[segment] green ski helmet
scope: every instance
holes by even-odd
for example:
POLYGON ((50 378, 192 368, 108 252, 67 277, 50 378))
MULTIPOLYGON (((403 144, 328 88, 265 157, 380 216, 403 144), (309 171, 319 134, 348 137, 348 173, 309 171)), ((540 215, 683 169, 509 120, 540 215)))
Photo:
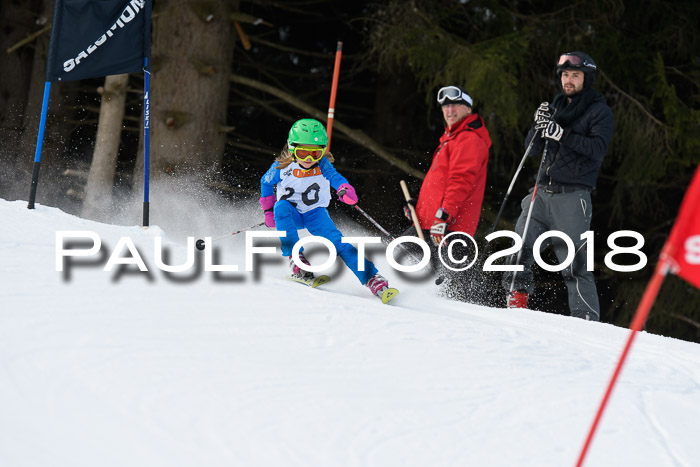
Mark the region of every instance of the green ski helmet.
POLYGON ((299 120, 293 124, 289 132, 287 142, 290 149, 300 145, 316 145, 326 147, 328 143, 328 137, 324 126, 317 120, 307 118, 299 120))

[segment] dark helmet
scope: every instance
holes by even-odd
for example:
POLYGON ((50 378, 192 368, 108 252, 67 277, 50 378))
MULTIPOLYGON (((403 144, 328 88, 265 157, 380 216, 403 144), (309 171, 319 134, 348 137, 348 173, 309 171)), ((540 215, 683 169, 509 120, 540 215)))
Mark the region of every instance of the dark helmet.
POLYGON ((583 52, 576 51, 563 54, 560 56, 557 65, 557 74, 561 80, 562 70, 579 70, 584 72, 584 81, 583 85, 584 89, 590 87, 595 81, 597 66, 591 57, 587 54, 583 52))

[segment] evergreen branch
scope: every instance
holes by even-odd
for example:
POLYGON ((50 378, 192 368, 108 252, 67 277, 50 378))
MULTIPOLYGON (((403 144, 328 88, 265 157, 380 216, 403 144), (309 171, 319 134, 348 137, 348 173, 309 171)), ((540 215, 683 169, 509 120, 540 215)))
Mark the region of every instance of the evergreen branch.
MULTIPOLYGON (((423 172, 413 167, 387 151, 378 143, 362 131, 349 128, 349 127, 336 119, 334 121, 334 128, 343 133, 352 139, 357 143, 367 148, 373 153, 406 173, 422 180, 426 176, 423 172)), ((254 88, 273 95, 283 100, 289 104, 301 110, 308 115, 321 121, 325 120, 327 116, 325 112, 317 109, 292 95, 272 86, 237 74, 230 74, 230 80, 235 83, 254 88)))
POLYGON ((271 78, 273 73, 282 77, 301 78, 307 81, 315 79, 321 80, 325 83, 327 79, 326 74, 317 72, 313 73, 287 70, 275 65, 267 65, 255 62, 250 62, 248 63, 239 65, 245 67, 252 68, 261 72, 262 73, 264 72, 267 77, 271 78))
MULTIPOLYGON (((282 51, 306 56, 321 58, 332 60, 334 57, 334 52, 333 54, 317 52, 307 51, 283 45, 254 36, 249 36, 250 42, 258 43, 262 45, 282 51)), ((355 56, 343 54, 343 60, 353 60, 355 56)))
POLYGON ((700 88, 700 82, 699 82, 691 77, 684 73, 676 67, 672 66, 665 66, 666 69, 668 69, 681 76, 694 85, 699 88, 700 88))
MULTIPOLYGON (((282 120, 287 121, 291 123, 295 122, 297 119, 280 111, 270 104, 262 100, 253 97, 235 89, 232 89, 232 92, 242 97, 249 102, 261 107, 266 111, 282 120)), ((351 141, 348 137, 342 134, 338 134, 336 138, 346 141, 351 141)))
POLYGON ((257 62, 244 50, 237 51, 244 59, 257 69, 263 75, 264 75, 276 83, 276 85, 285 90, 290 92, 289 88, 286 88, 284 84, 275 76, 264 69, 257 66, 257 62))
POLYGON ((421 10, 414 7, 414 14, 420 18, 426 24, 431 28, 433 33, 439 38, 445 40, 446 42, 454 47, 462 48, 469 52, 471 52, 467 42, 457 36, 453 35, 437 24, 421 10))
POLYGON ((255 98, 236 89, 232 89, 231 91, 258 106, 261 107, 268 112, 282 120, 288 121, 292 123, 297 120, 295 118, 277 110, 275 107, 259 99, 255 98))
MULTIPOLYGON (((232 136, 228 135, 228 139, 227 144, 237 148, 262 154, 268 156, 272 155, 276 155, 277 150, 270 148, 266 148, 257 146, 250 144, 242 143, 238 141, 233 140, 232 136)), ((269 166, 269 161, 266 160, 263 165, 268 164, 269 166)))
POLYGON ((22 40, 16 43, 10 47, 6 50, 7 54, 11 54, 23 46, 31 42, 45 33, 50 30, 51 26, 51 22, 36 32, 31 34, 22 40))
POLYGON ((603 78, 618 92, 634 103, 648 118, 661 127, 665 127, 664 123, 659 120, 650 113, 644 106, 644 105, 632 96, 624 91, 608 78, 602 70, 598 70, 597 72, 603 78))
POLYGON ((269 27, 273 27, 273 24, 251 15, 245 13, 239 12, 233 12, 229 14, 229 18, 240 23, 246 23, 254 25, 262 24, 269 27))
POLYGON ((583 3, 579 0, 578 2, 572 3, 558 10, 545 13, 537 14, 527 14, 521 13, 511 8, 504 7, 503 10, 510 15, 521 20, 525 21, 538 22, 550 18, 555 18, 561 15, 569 10, 574 10, 578 5, 583 3))
POLYGON ((672 312, 668 312, 668 315, 679 320, 691 325, 699 329, 700 329, 700 323, 686 316, 682 315, 672 312))
MULTIPOLYGON (((251 154, 241 153, 236 153, 239 155, 248 156, 250 163, 262 166, 268 167, 271 162, 270 156, 276 156, 279 150, 270 148, 260 147, 257 145, 244 143, 233 139, 240 135, 228 135, 227 144, 235 148, 261 154, 266 156, 269 158, 263 159, 251 154)), ((337 163, 334 163, 334 167, 344 173, 346 172, 362 174, 372 174, 377 173, 377 169, 358 169, 350 167, 342 166, 337 163)))
POLYGON ((290 6, 289 2, 282 2, 258 0, 248 0, 248 3, 270 8, 274 8, 304 15, 309 16, 322 17, 323 15, 319 12, 308 11, 308 9, 296 8, 297 6, 306 7, 324 2, 321 0, 311 0, 291 3, 295 6, 290 6))

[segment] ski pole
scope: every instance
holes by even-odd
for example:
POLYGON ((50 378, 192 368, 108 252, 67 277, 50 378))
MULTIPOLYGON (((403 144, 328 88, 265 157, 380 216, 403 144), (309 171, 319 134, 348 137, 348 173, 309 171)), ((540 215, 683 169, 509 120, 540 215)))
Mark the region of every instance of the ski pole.
MULTIPOLYGON (((368 214, 356 204, 352 206, 362 214, 376 227, 383 233, 393 241, 395 239, 393 236, 368 214)), ((338 198, 342 198, 347 190, 344 188, 337 192, 338 198)))
POLYGON ((404 180, 400 180, 400 185, 404 194, 411 217, 412 221, 417 233, 417 235, 421 240, 425 241, 424 235, 414 206, 410 203, 411 197, 406 183, 404 180))
POLYGON ((376 221, 368 214, 356 204, 356 205, 352 206, 357 210, 364 216, 376 227, 385 235, 390 238, 391 241, 395 240, 395 237, 394 237, 376 221))
MULTIPOLYGON (((354 205, 354 208, 358 210, 362 214, 374 225, 392 241, 397 239, 392 235, 377 222, 362 209, 358 205, 354 205)), ((402 248, 418 265, 421 261, 409 250, 402 245, 402 248)))
MULTIPOLYGON (((547 155, 549 139, 545 141, 542 159, 538 170, 534 187, 530 203, 522 236, 523 247, 518 252, 514 265, 518 265, 521 259, 523 251, 525 247, 525 242, 532 213, 535 198, 537 193, 541 170, 547 155)), ((517 271, 513 271, 513 274, 509 290, 512 294, 514 290, 517 271)))
MULTIPOLYGON (((425 242, 424 235, 414 206, 410 202, 411 198, 410 193, 408 190, 408 186, 404 180, 400 180, 400 185, 404 194, 405 199, 407 203, 413 224, 419 238, 425 242)), ((439 275, 435 280, 435 285, 441 285, 445 278, 444 276, 439 275)), ((404 248, 412 257, 415 261, 415 256, 412 255, 410 251, 404 248)))
MULTIPOLYGON (((254 225, 240 230, 217 237, 213 238, 212 242, 231 236, 236 235, 260 226, 265 225, 265 221, 254 225)), ((195 244, 196 248, 201 251, 205 249, 205 243, 203 239, 198 239, 195 244)))
POLYGON ((533 136, 518 167, 508 188, 498 213, 494 222, 491 228, 487 233, 488 234, 493 233, 502 215, 504 208, 509 197, 520 172, 529 154, 535 140, 539 132, 536 131, 533 136))
MULTIPOLYGON (((486 235, 493 233, 502 215, 505 206, 521 170, 529 154, 535 140, 539 132, 536 131, 526 149, 525 153, 518 166, 501 204, 499 211, 491 228, 486 233, 486 235)), ((478 264, 483 264, 483 259, 486 255, 488 251, 488 242, 486 246, 482 251, 478 260, 478 264)))
MULTIPOLYGON (((394 236, 384 228, 368 214, 356 204, 352 206, 357 210, 364 216, 376 227, 386 236, 387 236, 391 242, 397 239, 394 236)), ((421 261, 409 250, 402 246, 402 248, 418 265, 421 261)), ((342 190, 337 194, 341 197, 344 193, 344 190, 342 190)))

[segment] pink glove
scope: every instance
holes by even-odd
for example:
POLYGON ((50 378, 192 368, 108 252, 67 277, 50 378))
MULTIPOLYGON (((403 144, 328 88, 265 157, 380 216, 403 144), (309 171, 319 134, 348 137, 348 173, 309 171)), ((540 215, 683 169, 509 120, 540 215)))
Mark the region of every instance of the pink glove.
POLYGON ((262 208, 265 212, 264 213, 265 225, 271 228, 275 228, 276 224, 275 223, 274 214, 273 210, 276 199, 275 195, 268 195, 270 196, 260 198, 259 201, 262 208))
POLYGON ((344 183, 339 186, 337 192, 340 200, 345 203, 350 205, 354 205, 358 202, 358 198, 356 194, 355 190, 350 184, 344 183))
POLYGON ((264 213, 265 225, 270 228, 274 228, 276 227, 274 215, 273 211, 267 211, 264 213))

